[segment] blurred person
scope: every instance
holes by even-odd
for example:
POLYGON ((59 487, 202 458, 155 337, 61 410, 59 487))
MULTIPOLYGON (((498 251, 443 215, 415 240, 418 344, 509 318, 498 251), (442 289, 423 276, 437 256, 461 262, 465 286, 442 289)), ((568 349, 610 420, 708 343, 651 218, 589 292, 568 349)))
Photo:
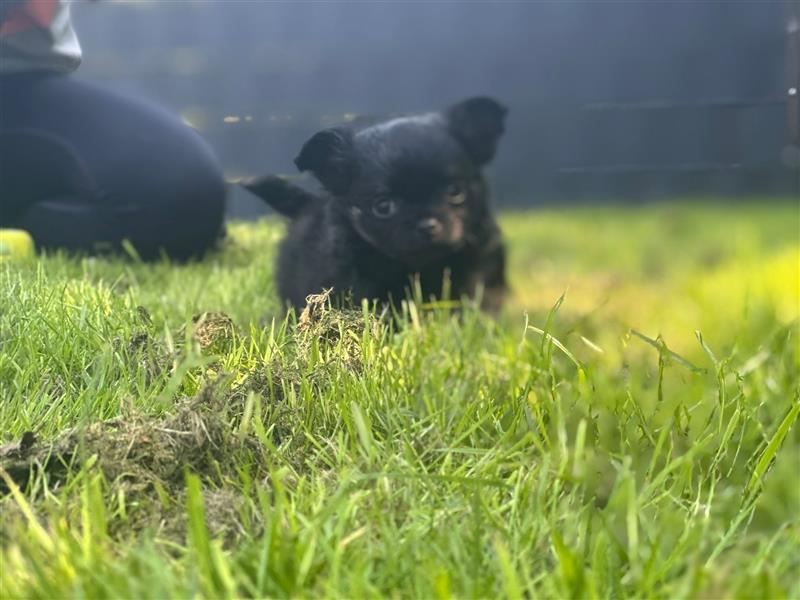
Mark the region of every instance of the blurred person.
POLYGON ((178 260, 198 256, 213 246, 223 231, 225 188, 222 172, 212 152, 199 135, 176 117, 152 104, 70 76, 81 62, 81 48, 70 21, 69 3, 63 0, 1 0, 0 5, 0 227, 24 229, 31 234, 39 248, 96 252, 118 249, 127 239, 143 259, 154 259, 163 253, 178 260))

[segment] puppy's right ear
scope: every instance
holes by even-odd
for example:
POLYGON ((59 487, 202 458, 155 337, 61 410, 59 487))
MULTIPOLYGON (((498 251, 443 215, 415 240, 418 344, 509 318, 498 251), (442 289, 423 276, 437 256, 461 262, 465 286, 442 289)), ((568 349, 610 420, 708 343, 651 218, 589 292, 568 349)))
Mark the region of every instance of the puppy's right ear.
POLYGON ((340 195, 345 193, 351 184, 356 172, 356 166, 354 158, 352 132, 344 129, 334 128, 319 132, 306 142, 294 162, 300 172, 311 171, 314 175, 326 189, 335 195, 340 195))
POLYGON ((452 106, 444 112, 451 132, 461 143, 477 164, 482 165, 487 163, 494 157, 498 142, 505 130, 504 123, 507 112, 506 108, 492 98, 486 97, 473 97, 452 106))

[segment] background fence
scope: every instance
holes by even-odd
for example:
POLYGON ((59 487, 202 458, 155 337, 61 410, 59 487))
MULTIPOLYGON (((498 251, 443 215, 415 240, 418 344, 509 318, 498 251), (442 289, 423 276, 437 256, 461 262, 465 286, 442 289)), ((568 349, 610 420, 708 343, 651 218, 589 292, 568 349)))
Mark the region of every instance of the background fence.
MULTIPOLYGON (((620 199, 636 202, 656 197, 687 195, 788 195, 800 192, 796 93, 799 78, 798 3, 772 2, 480 2, 355 2, 164 1, 158 2, 75 3, 73 12, 86 57, 78 75, 144 93, 180 113, 212 143, 231 179, 264 172, 293 172, 292 160, 303 141, 317 129, 357 114, 386 114, 436 108, 472 94, 492 94, 510 107, 508 132, 490 174, 498 203, 509 205, 620 199)), ((241 191, 234 192, 231 211, 239 217, 261 213, 262 207, 241 191)))

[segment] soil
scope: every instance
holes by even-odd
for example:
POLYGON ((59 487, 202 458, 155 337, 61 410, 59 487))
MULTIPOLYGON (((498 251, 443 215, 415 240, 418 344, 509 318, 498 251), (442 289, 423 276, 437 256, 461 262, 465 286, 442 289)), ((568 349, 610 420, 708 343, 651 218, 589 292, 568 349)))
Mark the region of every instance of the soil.
MULTIPOLYGON (((249 374, 242 386, 227 389, 218 379, 210 381, 196 397, 178 399, 167 415, 132 414, 68 429, 46 441, 30 430, 0 449, 0 495, 7 495, 12 485, 28 492, 33 506, 43 500, 33 493, 35 478, 46 477, 48 490, 56 491, 83 467, 102 473, 108 495, 123 496, 128 507, 124 521, 109 522, 110 533, 122 537, 153 527, 159 537, 177 541, 186 538, 185 479, 187 470, 202 477, 207 523, 210 533, 230 544, 245 532, 238 509, 246 499, 231 484, 239 481, 238 470, 243 463, 250 465, 251 476, 268 486, 267 456, 279 445, 293 467, 302 468, 304 454, 302 436, 293 439, 300 417, 283 401, 290 388, 300 389, 301 372, 314 384, 324 385, 330 369, 361 371, 363 364, 362 340, 367 328, 379 332, 378 322, 358 311, 332 309, 328 293, 310 297, 293 336, 292 358, 262 365, 249 374), (253 396, 262 403, 261 414, 271 416, 270 450, 252 432, 242 436, 240 426, 248 399, 253 396)), ((205 313, 195 316, 193 337, 204 353, 220 354, 231 350, 240 335, 231 319, 222 313, 205 313)), ((144 329, 126 343, 139 367, 154 371, 166 368, 176 357, 164 355, 163 347, 144 329)), ((4 510, 0 523, 12 518, 15 511, 4 510)))

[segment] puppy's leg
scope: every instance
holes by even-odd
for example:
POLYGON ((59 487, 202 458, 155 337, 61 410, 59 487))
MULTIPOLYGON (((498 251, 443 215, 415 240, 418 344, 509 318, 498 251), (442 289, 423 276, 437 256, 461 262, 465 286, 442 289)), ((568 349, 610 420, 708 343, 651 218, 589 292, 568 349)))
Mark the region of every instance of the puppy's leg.
POLYGON ((485 253, 481 257, 476 274, 478 279, 483 286, 483 292, 481 307, 488 312, 494 314, 499 313, 508 290, 505 273, 506 253, 501 239, 497 238, 487 248, 485 253))
POLYGON ((242 186, 260 198, 279 213, 290 218, 295 218, 314 204, 320 201, 317 196, 291 183, 280 177, 272 175, 266 175, 241 182, 242 186))

